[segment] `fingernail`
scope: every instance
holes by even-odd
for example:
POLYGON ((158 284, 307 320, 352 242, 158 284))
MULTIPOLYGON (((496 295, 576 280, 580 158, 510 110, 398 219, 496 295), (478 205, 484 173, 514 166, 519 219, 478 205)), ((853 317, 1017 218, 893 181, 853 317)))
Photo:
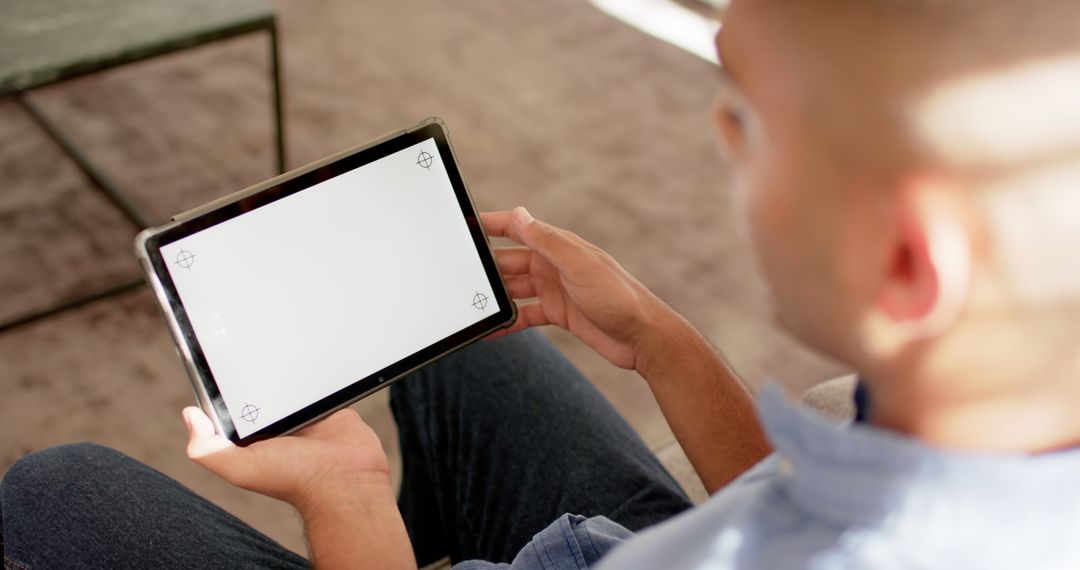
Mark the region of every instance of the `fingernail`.
POLYGON ((533 218, 526 208, 522 207, 518 207, 515 211, 515 215, 522 224, 527 224, 534 220, 533 218))
POLYGON ((192 424, 190 416, 186 408, 182 412, 182 417, 184 422, 189 432, 192 428, 192 424))

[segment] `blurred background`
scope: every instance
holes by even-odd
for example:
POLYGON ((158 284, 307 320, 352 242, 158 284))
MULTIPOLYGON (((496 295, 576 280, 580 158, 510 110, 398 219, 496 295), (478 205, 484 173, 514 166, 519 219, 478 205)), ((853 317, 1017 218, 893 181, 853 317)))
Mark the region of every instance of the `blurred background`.
MULTIPOLYGON (((154 301, 142 285, 131 248, 139 223, 162 223, 172 215, 271 177, 277 168, 271 28, 276 29, 286 164, 290 169, 434 115, 447 121, 464 174, 479 208, 492 211, 526 205, 535 216, 572 230, 603 248, 710 337, 753 388, 776 379, 795 393, 843 371, 798 347, 772 325, 762 285, 732 211, 727 173, 712 138, 709 111, 716 84, 711 42, 713 7, 695 0, 550 0, 538 1, 302 0, 223 2, 195 0, 5 0, 0 14, 0 238, 0 473, 27 452, 62 443, 88 440, 115 447, 179 480, 294 550, 305 551, 299 521, 285 504, 229 487, 186 460, 180 409, 194 398, 154 301), (128 216, 78 166, 79 159, 121 191, 128 216)), ((565 333, 545 332, 608 396, 654 449, 671 464, 678 464, 678 448, 646 387, 635 374, 615 369, 565 333)), ((356 405, 394 459, 397 451, 393 423, 383 393, 356 405)))

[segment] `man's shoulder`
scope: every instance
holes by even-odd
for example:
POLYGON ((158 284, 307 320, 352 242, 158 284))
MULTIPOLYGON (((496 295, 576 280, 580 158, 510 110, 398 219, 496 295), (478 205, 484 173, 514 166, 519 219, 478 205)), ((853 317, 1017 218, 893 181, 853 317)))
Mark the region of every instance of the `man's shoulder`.
POLYGON ((732 561, 741 553, 761 551, 754 546, 758 541, 782 531, 782 526, 791 521, 795 512, 779 485, 783 471, 781 459, 774 453, 768 457, 699 506, 670 520, 650 528, 615 548, 599 567, 603 570, 619 568, 698 568, 707 564, 711 568, 723 568, 724 559, 732 561))
POLYGON ((772 495, 772 483, 779 473, 778 460, 771 455, 701 505, 637 535, 603 516, 589 518, 568 514, 561 517, 535 536, 509 565, 466 560, 454 569, 471 570, 506 568, 513 570, 560 570, 598 567, 603 569, 622 568, 693 568, 715 560, 709 555, 720 533, 729 528, 743 528, 745 518, 772 495))

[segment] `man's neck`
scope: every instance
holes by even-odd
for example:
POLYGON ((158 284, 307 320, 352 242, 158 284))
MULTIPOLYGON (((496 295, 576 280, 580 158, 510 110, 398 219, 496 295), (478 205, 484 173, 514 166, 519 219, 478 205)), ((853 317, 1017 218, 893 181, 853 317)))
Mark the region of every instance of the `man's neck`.
POLYGON ((1056 451, 1080 446, 1080 416, 1077 412, 1077 394, 1031 390, 1009 394, 996 394, 991 397, 971 398, 944 397, 936 390, 931 389, 920 392, 911 388, 920 384, 882 383, 871 386, 872 409, 869 422, 884 428, 903 433, 935 447, 975 452, 1004 453, 1039 453, 1056 451))

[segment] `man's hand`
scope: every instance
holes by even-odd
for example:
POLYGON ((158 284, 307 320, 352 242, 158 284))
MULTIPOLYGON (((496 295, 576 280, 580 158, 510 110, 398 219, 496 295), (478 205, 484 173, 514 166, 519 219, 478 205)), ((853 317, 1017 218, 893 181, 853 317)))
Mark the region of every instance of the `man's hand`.
POLYGON ((182 411, 190 436, 187 452, 192 460, 236 486, 285 501, 302 510, 309 504, 319 502, 322 496, 333 494, 343 487, 391 487, 387 458, 376 435, 352 409, 344 409, 292 435, 257 442, 246 447, 238 447, 222 435, 217 434, 211 421, 199 408, 189 407, 182 411))
POLYGON ((520 305, 518 321, 498 336, 534 326, 553 324, 568 330, 618 367, 636 370, 647 382, 674 433, 709 492, 718 490, 764 457, 770 450, 759 425, 749 394, 722 357, 695 328, 629 274, 605 252, 572 233, 534 219, 523 207, 509 212, 482 213, 482 222, 489 236, 509 238, 524 247, 497 248, 495 252, 498 265, 514 300, 537 299, 537 303, 520 305))
POLYGON ((607 253, 573 233, 536 220, 522 207, 509 212, 481 213, 482 224, 490 236, 508 238, 524 246, 497 248, 494 253, 512 299, 537 299, 538 303, 519 306, 518 320, 512 327, 493 336, 512 333, 529 327, 550 324, 566 329, 618 367, 635 370, 640 351, 664 321, 679 320, 670 308, 627 272, 607 253))
POLYGON ((182 412, 189 431, 188 455, 192 460, 236 486, 285 501, 297 508, 305 522, 313 564, 319 568, 416 568, 411 546, 396 504, 386 456, 375 433, 352 409, 344 409, 291 435, 260 441, 242 449, 216 432, 211 420, 197 407, 188 407, 182 412))

